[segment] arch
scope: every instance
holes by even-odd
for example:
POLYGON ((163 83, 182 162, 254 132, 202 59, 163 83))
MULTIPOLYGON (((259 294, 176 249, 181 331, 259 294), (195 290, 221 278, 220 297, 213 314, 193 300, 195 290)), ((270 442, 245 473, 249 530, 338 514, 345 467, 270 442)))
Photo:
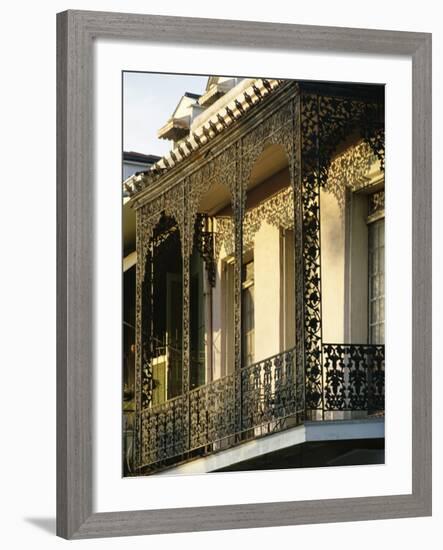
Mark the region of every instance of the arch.
POLYGON ((250 181, 253 169, 260 157, 266 154, 266 150, 274 146, 285 153, 290 171, 291 182, 293 185, 293 169, 295 165, 295 144, 298 139, 298 129, 296 123, 295 106, 292 100, 282 106, 275 112, 262 121, 257 127, 242 139, 242 182, 250 181))
POLYGON ((199 192, 194 195, 194 199, 198 196, 192 216, 192 246, 190 250, 189 274, 190 278, 189 295, 190 390, 227 374, 234 365, 233 349, 234 307, 232 272, 232 260, 227 263, 226 259, 235 257, 235 229, 234 208, 231 190, 231 186, 220 183, 219 175, 213 172, 213 176, 209 183, 199 188, 199 192), (228 348, 232 353, 228 357, 228 348))
POLYGON ((288 156, 286 149, 281 143, 265 143, 259 153, 255 155, 255 163, 250 167, 249 178, 244 182, 245 192, 245 206, 243 218, 243 247, 245 251, 252 246, 255 235, 259 230, 263 221, 278 228, 289 229, 294 229, 294 195, 288 156))
POLYGON ((146 251, 146 255, 143 270, 143 281, 141 290, 139 312, 140 339, 139 356, 141 374, 142 408, 168 400, 182 393, 183 343, 183 329, 182 325, 183 311, 183 266, 180 228, 176 219, 162 211, 158 216, 158 221, 152 228, 146 251))
POLYGON ((271 137, 266 136, 248 156, 244 170, 245 178, 244 182, 245 206, 242 223, 242 273, 241 284, 242 318, 242 366, 246 367, 266 359, 276 354, 293 348, 295 344, 295 309, 294 196, 288 151, 282 140, 282 132, 275 132, 271 137))

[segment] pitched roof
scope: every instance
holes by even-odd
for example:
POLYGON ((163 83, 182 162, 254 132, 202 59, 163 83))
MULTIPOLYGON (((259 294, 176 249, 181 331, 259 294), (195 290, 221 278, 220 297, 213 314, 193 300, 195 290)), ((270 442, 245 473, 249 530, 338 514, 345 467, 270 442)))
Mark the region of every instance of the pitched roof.
POLYGON ((123 151, 123 161, 134 162, 145 164, 153 164, 159 161, 161 158, 160 156, 131 151, 123 151))

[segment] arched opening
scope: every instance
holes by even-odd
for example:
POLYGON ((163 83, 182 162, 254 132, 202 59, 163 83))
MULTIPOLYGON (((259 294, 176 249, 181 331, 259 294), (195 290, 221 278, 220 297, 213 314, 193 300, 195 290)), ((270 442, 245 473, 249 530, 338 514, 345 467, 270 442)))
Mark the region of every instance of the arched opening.
POLYGON ((247 184, 245 210, 243 221, 243 229, 242 310, 242 365, 247 366, 294 347, 295 341, 294 217, 293 189, 291 185, 287 155, 283 145, 274 144, 266 146, 253 165, 247 184))
POLYGON ((152 379, 152 405, 160 404, 181 394, 183 390, 182 386, 183 312, 183 267, 181 245, 179 228, 175 219, 163 214, 154 230, 149 252, 149 260, 146 264, 147 273, 145 279, 148 285, 147 289, 149 314, 145 316, 149 325, 145 327, 147 339, 147 353, 151 367, 152 379))
POLYGON ((230 193, 228 187, 215 182, 200 199, 195 220, 193 245, 190 263, 190 385, 192 389, 224 376, 233 371, 234 361, 234 224, 230 193))
POLYGON ((241 327, 242 370, 242 424, 244 430, 254 430, 255 435, 268 433, 274 430, 278 422, 282 422, 297 411, 295 350, 296 310, 295 300, 294 207, 293 193, 286 151, 282 145, 268 145, 262 152, 254 164, 247 184, 242 236, 241 327))

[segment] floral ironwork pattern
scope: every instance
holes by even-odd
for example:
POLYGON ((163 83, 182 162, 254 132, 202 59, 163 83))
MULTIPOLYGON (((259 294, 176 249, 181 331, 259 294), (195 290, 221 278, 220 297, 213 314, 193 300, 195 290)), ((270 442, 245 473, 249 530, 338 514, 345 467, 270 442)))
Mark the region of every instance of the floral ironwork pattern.
MULTIPOLYGON (((244 215, 243 226, 243 247, 245 251, 253 245, 254 237, 261 226, 263 221, 278 228, 287 229, 294 229, 294 193, 292 187, 287 187, 259 204, 251 210, 247 210, 244 215)), ((215 234, 215 258, 219 258, 222 246, 223 244, 227 256, 232 255, 234 251, 233 234, 234 226, 232 218, 226 217, 216 217, 217 228, 215 234)))
POLYGON ((377 157, 367 142, 363 141, 358 144, 350 147, 342 154, 334 158, 329 167, 326 189, 335 196, 342 212, 345 205, 346 188, 354 189, 364 187, 365 181, 369 181, 368 174, 377 157))
POLYGON ((209 384, 202 386, 191 391, 189 395, 190 405, 190 427, 191 431, 190 444, 190 448, 193 449, 218 442, 222 445, 228 437, 233 435, 236 431, 235 423, 234 398, 234 375, 232 374, 214 381, 209 384))
POLYGON ((250 210, 246 211, 243 224, 243 245, 245 249, 250 248, 253 244, 255 234, 260 228, 263 221, 278 228, 287 229, 294 229, 294 193, 292 187, 287 187, 250 210))
MULTIPOLYGON (((241 393, 242 423, 238 427, 235 417, 236 397, 235 393, 236 377, 234 373, 195 389, 189 393, 143 411, 141 415, 143 438, 141 462, 143 467, 156 469, 168 466, 190 457, 223 450, 253 438, 299 425, 304 419, 303 385, 298 385, 300 365, 296 365, 296 349, 291 349, 241 369, 241 393), (189 406, 189 427, 186 423, 186 411, 189 406)), ((364 411, 369 414, 384 410, 384 345, 323 344, 325 383, 321 389, 324 394, 324 412, 343 411, 364 411)))
POLYGON ((306 386, 306 409, 321 409, 322 401, 321 342, 321 276, 320 253, 320 209, 319 180, 319 128, 320 124, 318 108, 318 101, 316 96, 306 96, 301 98, 301 184, 303 252, 304 306, 304 351, 306 386))
POLYGON ((217 261, 220 257, 223 244, 226 256, 230 256, 234 254, 234 223, 232 217, 224 217, 217 216, 215 219, 215 237, 214 256, 217 261))
POLYGON ((300 395, 296 390, 296 373, 295 350, 292 349, 251 365, 242 368, 242 431, 262 427, 267 424, 267 430, 278 431, 280 427, 280 422, 303 411, 303 403, 300 395))
POLYGON ((164 461, 182 454, 188 450, 188 445, 185 427, 186 418, 184 404, 185 399, 182 395, 167 402, 145 410, 141 414, 141 428, 143 435, 142 440, 141 459, 141 463, 146 464, 152 464, 164 461))
POLYGON ((365 141, 370 147, 380 162, 380 167, 384 172, 385 162, 385 132, 384 125, 380 123, 373 124, 369 119, 369 124, 363 128, 363 132, 362 133, 365 141))
POLYGON ((366 411, 371 412, 384 411, 384 371, 385 367, 384 354, 384 345, 358 345, 336 344, 323 344, 323 354, 325 411, 366 411))
POLYGON ((214 232, 208 229, 209 218, 207 215, 197 214, 195 221, 194 234, 194 245, 204 261, 209 284, 213 287, 215 286, 216 276, 216 270, 214 248, 214 232))
POLYGON ((180 233, 179 228, 174 218, 162 215, 152 231, 147 253, 144 262, 137 263, 137 268, 145 270, 137 287, 137 296, 136 315, 138 332, 136 331, 137 360, 136 367, 136 374, 141 396, 138 404, 141 410, 150 406, 153 390, 152 361, 154 349, 153 332, 153 321, 154 273, 154 256, 164 242, 173 240, 180 242, 180 233))
POLYGON ((321 409, 324 396, 321 390, 323 382, 322 359, 321 280, 320 223, 320 187, 327 187, 330 166, 335 151, 340 143, 358 129, 367 143, 373 148, 375 154, 383 156, 378 141, 369 139, 376 133, 380 134, 383 123, 377 104, 359 100, 313 94, 304 94, 301 98, 301 177, 303 237, 304 279, 304 311, 306 390, 306 407, 312 410, 321 409))
POLYGON ((383 190, 371 194, 369 198, 368 216, 372 218, 383 215, 385 206, 385 194, 383 190))
POLYGON ((279 145, 283 147, 290 163, 293 155, 294 135, 294 114, 293 101, 288 101, 257 124, 254 130, 245 135, 242 140, 242 181, 246 183, 249 181, 253 167, 264 150, 271 145, 279 145))

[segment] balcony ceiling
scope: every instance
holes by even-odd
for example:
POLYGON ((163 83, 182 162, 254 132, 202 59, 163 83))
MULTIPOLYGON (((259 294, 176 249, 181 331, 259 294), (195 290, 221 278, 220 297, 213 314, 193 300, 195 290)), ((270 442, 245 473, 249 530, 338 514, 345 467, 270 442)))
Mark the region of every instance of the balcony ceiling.
MULTIPOLYGON (((269 180, 269 194, 275 192, 275 184, 273 176, 278 174, 288 167, 288 160, 285 152, 282 146, 278 145, 269 145, 259 157, 252 170, 249 181, 247 186, 248 192, 263 183, 269 180)), ((230 207, 231 199, 230 193, 226 185, 219 183, 215 183, 202 199, 199 206, 199 211, 211 215, 217 214, 222 215, 228 215, 232 212, 230 207)), ((284 183, 287 185, 288 181, 284 183)))
POLYGON ((274 144, 264 149, 264 150, 254 165, 250 175, 250 178, 248 184, 248 190, 249 190, 262 183, 288 166, 288 159, 283 146, 274 144))

